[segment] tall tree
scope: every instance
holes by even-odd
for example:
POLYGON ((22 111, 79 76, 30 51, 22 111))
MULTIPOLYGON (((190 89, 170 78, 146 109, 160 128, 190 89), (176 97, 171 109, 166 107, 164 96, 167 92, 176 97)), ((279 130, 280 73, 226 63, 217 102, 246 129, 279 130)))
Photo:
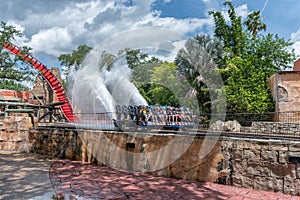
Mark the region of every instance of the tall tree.
POLYGON ((260 30, 265 30, 266 26, 262 22, 259 11, 249 14, 245 22, 242 22, 241 16, 238 16, 231 1, 227 1, 223 4, 228 7, 228 12, 229 19, 227 22, 223 12, 215 11, 208 12, 213 16, 215 28, 214 33, 215 39, 210 39, 201 35, 202 39, 197 38, 190 40, 186 43, 186 49, 191 49, 187 51, 183 49, 179 51, 175 60, 178 72, 187 77, 191 85, 196 90, 200 108, 202 108, 202 112, 210 112, 212 103, 204 76, 198 70, 210 64, 205 58, 205 55, 210 55, 222 76, 227 99, 228 112, 249 112, 253 113, 274 111, 274 103, 269 89, 267 83, 268 79, 277 71, 289 68, 291 63, 295 60, 295 55, 294 50, 291 50, 291 43, 276 35, 270 34, 260 34, 260 30), (216 39, 220 39, 221 43, 214 43, 216 39))
POLYGON ((188 40, 185 45, 185 48, 180 50, 179 51, 175 59, 175 63, 177 67, 177 71, 187 79, 190 85, 194 90, 193 93, 197 96, 199 107, 202 113, 210 113, 212 104, 210 95, 211 95, 210 91, 207 85, 211 76, 209 73, 214 71, 217 66, 223 66, 224 62, 223 57, 223 51, 222 49, 223 45, 221 41, 216 38, 212 38, 207 35, 199 35, 192 39, 188 40))
POLYGON ((246 26, 248 31, 249 30, 254 37, 258 34, 258 32, 263 30, 266 31, 266 24, 263 23, 261 18, 260 11, 255 11, 248 15, 246 21, 244 23, 246 26))
POLYGON ((160 66, 156 66, 153 70, 153 74, 151 78, 151 84, 150 89, 148 93, 149 98, 152 100, 152 104, 166 105, 178 107, 184 105, 191 107, 193 101, 186 98, 189 91, 189 85, 186 79, 179 77, 176 70, 176 64, 168 62, 163 62, 160 66))
POLYGON ((274 105, 271 94, 267 86, 265 77, 269 77, 271 73, 265 72, 251 61, 256 59, 252 54, 247 58, 235 57, 229 60, 226 68, 222 69, 222 73, 227 73, 227 78, 225 82, 225 88, 227 100, 228 110, 229 113, 242 113, 246 112, 254 113, 271 111, 274 109, 274 105))
POLYGON ((235 55, 240 55, 245 53, 246 35, 243 31, 243 27, 242 20, 241 16, 237 16, 237 14, 233 5, 231 1, 225 1, 224 5, 229 7, 228 12, 227 12, 229 17, 230 23, 227 23, 222 13, 218 11, 210 11, 209 14, 213 16, 215 27, 214 31, 215 35, 215 37, 219 38, 223 43, 224 44, 224 48, 227 52, 232 53, 235 55))
POLYGON ((156 103, 154 99, 149 94, 151 83, 151 79, 153 75, 153 71, 156 67, 161 65, 162 61, 161 61, 155 57, 149 57, 149 55, 148 54, 143 52, 139 49, 130 49, 128 48, 120 52, 125 52, 127 63, 129 67, 132 71, 132 80, 138 89, 141 94, 145 99, 148 103, 153 104, 151 103, 156 103))
POLYGON ((125 51, 126 55, 126 59, 129 67, 132 69, 133 69, 141 65, 142 64, 147 63, 148 56, 149 55, 140 51, 142 50, 138 49, 134 50, 129 48, 126 48, 125 50, 118 52, 121 53, 125 51))
MULTIPOLYGON (((1 22, 0 27, 0 89, 9 89, 19 91, 27 90, 29 89, 25 84, 30 84, 33 80, 34 75, 36 74, 34 70, 28 65, 24 62, 24 59, 19 56, 14 56, 8 52, 3 48, 4 44, 14 42, 15 39, 23 37, 22 33, 13 26, 9 25, 5 22, 1 22)), ((30 48, 26 46, 21 46, 23 47, 19 47, 21 51, 26 54, 29 54, 30 48)))
POLYGON ((243 24, 241 21, 241 17, 237 16, 234 8, 231 2, 227 1, 223 4, 229 6, 228 12, 230 20, 230 23, 225 21, 225 18, 221 12, 209 12, 214 16, 215 30, 215 36, 223 41, 225 45, 224 51, 227 56, 229 52, 230 56, 225 57, 227 66, 224 68, 220 68, 225 84, 229 112, 262 112, 273 111, 274 105, 267 83, 268 78, 278 70, 287 69, 295 58, 294 50, 291 50, 291 43, 276 35, 270 34, 263 35, 258 32, 266 29, 266 25, 262 23, 260 11, 256 11, 248 15, 247 19, 243 24))
POLYGON ((61 54, 58 58, 58 59, 63 66, 64 66, 62 70, 63 70, 63 73, 66 79, 65 81, 67 82, 68 78, 70 72, 69 71, 71 66, 75 66, 76 69, 78 69, 82 63, 86 55, 90 52, 92 48, 86 45, 79 45, 77 48, 77 50, 73 50, 71 54, 61 54))

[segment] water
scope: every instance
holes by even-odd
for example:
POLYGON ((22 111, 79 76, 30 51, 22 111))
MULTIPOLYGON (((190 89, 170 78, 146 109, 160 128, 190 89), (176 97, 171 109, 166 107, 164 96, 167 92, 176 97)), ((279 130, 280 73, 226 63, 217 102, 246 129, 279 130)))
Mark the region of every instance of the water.
POLYGON ((104 75, 105 84, 112 96, 116 105, 147 105, 147 101, 142 97, 140 93, 136 87, 131 81, 131 69, 129 68, 125 59, 121 57, 122 58, 117 59, 110 70, 105 70, 104 75))
POLYGON ((70 75, 71 79, 72 103, 75 113, 115 113, 115 105, 147 105, 147 101, 142 96, 131 80, 131 71, 127 64, 125 57, 123 56, 118 57, 113 63, 111 67, 100 67, 102 62, 101 53, 94 51, 92 51, 85 59, 80 70, 74 71, 72 75, 70 75))

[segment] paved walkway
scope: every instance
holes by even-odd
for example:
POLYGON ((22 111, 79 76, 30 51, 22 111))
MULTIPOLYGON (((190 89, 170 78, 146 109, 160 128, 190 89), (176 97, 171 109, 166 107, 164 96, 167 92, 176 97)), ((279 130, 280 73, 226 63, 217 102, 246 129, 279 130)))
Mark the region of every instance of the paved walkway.
POLYGON ((61 196, 65 195, 66 198, 75 199, 89 199, 140 200, 192 200, 203 199, 207 200, 218 199, 243 200, 250 199, 255 200, 260 199, 265 200, 269 199, 272 200, 281 199, 283 200, 296 199, 300 200, 300 197, 295 197, 288 195, 270 192, 260 191, 210 183, 195 182, 164 177, 156 177, 149 174, 145 174, 135 173, 133 174, 119 171, 106 167, 87 164, 71 161, 61 160, 54 163, 51 167, 50 172, 50 176, 57 193, 61 196))
POLYGON ((8 151, 0 151, 0 200, 29 200, 27 199, 35 200, 50 200, 55 193, 49 178, 49 171, 51 164, 56 160, 32 154, 10 152, 8 151))
POLYGON ((53 195, 55 194, 68 200, 106 199, 107 200, 136 200, 141 199, 145 200, 149 199, 154 200, 177 200, 218 199, 250 199, 255 200, 260 199, 264 200, 269 199, 271 200, 280 199, 286 200, 291 199, 300 200, 300 197, 295 197, 277 193, 267 192, 209 183, 202 183, 163 177, 156 177, 149 174, 130 173, 122 172, 106 167, 92 165, 75 161, 61 160, 55 160, 38 155, 7 152, 0 151, 0 200, 51 200, 53 195))

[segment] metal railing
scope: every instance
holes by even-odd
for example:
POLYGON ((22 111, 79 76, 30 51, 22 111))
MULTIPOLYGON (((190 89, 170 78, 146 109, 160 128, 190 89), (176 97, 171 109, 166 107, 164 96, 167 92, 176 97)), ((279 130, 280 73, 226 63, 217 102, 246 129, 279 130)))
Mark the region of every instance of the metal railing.
POLYGON ((300 111, 294 111, 290 112, 276 112, 256 113, 233 113, 219 114, 213 115, 209 114, 205 115, 200 115, 199 120, 200 118, 200 122, 205 123, 210 123, 214 121, 221 120, 225 121, 234 120, 238 121, 242 126, 251 126, 252 122, 272 122, 293 123, 300 123, 300 111))
MULTIPOLYGON (((233 134, 241 136, 258 137, 256 138, 266 137, 273 138, 271 137, 291 138, 300 139, 300 111, 296 111, 292 112, 280 112, 258 113, 229 113, 222 115, 201 115, 193 119, 193 126, 189 123, 182 122, 182 125, 186 125, 185 127, 191 128, 189 132, 202 132, 207 133, 208 131, 215 132, 222 132, 222 134, 228 135, 233 134)), ((116 113, 108 112, 103 113, 75 113, 78 119, 75 126, 81 128, 107 130, 114 130, 135 131, 139 127, 136 122, 128 117, 130 119, 124 119, 120 121, 116 120, 116 113)), ((163 128, 165 124, 164 122, 149 122, 148 127, 152 130, 158 130, 163 128)), ((2 111, 0 114, 0 122, 3 121, 4 116, 2 111)), ((180 127, 184 129, 184 126, 180 127)))
POLYGON ((76 124, 77 127, 84 128, 100 129, 105 130, 112 130, 116 129, 116 127, 113 120, 114 116, 114 113, 110 112, 105 112, 103 113, 74 113, 77 119, 76 124))
POLYGON ((222 115, 204 115, 200 116, 199 129, 201 131, 206 131, 210 130, 212 131, 221 132, 228 135, 231 134, 236 134, 255 137, 267 137, 271 138, 275 137, 300 139, 300 111, 296 111, 292 112, 280 112, 258 113, 229 113, 222 115))

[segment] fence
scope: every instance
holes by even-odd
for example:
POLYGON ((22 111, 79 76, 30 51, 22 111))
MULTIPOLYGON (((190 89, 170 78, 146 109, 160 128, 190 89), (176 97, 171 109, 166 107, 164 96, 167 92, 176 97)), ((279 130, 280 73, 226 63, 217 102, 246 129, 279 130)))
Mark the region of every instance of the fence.
POLYGON ((0 112, 0 126, 2 126, 4 118, 5 113, 1 111, 0 112))
POLYGON ((200 123, 210 123, 218 120, 225 121, 235 120, 239 122, 242 126, 251 126, 252 122, 271 122, 292 123, 300 123, 300 111, 296 111, 292 112, 277 112, 257 113, 235 113, 217 114, 213 115, 209 114, 205 115, 200 115, 199 120, 200 118, 200 123))
POLYGON ((110 112, 105 112, 103 113, 74 113, 78 120, 76 122, 76 126, 80 127, 81 128, 88 128, 97 129, 108 130, 112 130, 116 129, 116 127, 113 120, 114 118, 114 113, 110 112))
POLYGON ((209 130, 216 131, 235 133, 235 134, 251 136, 254 137, 259 135, 261 137, 276 137, 295 138, 300 139, 300 114, 299 110, 294 112, 280 112, 258 113, 232 113, 221 115, 205 115, 200 116, 199 130, 205 131, 209 130))
MULTIPOLYGON (((190 128, 192 132, 207 132, 208 130, 218 132, 222 132, 222 134, 236 134, 248 136, 278 137, 295 138, 300 139, 300 111, 294 112, 281 112, 259 113, 231 113, 215 115, 201 115, 193 119, 192 123, 186 123, 183 121, 181 126, 174 126, 176 130, 181 129, 190 128)), ((116 113, 107 112, 105 113, 75 113, 78 119, 75 126, 79 128, 99 129, 106 130, 116 130, 133 131, 142 126, 138 126, 134 120, 115 121, 116 113)), ((165 122, 161 122, 157 124, 149 122, 146 127, 159 130, 165 128, 165 122)), ((3 111, 0 115, 0 125, 3 120, 3 111)), ((172 128, 172 126, 168 128, 172 128)))

